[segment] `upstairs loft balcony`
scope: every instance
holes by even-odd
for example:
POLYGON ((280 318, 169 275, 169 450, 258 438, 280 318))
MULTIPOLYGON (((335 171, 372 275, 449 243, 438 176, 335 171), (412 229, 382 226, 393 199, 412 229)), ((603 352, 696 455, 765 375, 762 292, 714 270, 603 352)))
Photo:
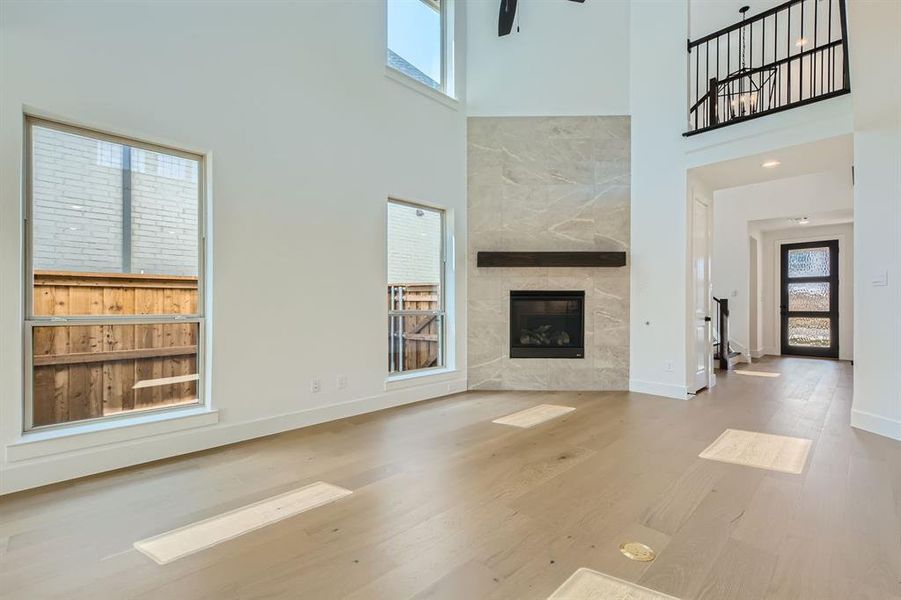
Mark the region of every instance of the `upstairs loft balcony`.
POLYGON ((689 63, 689 93, 688 136, 849 93, 850 87, 847 54, 847 28, 845 0, 792 0, 753 16, 748 16, 748 6, 740 10, 742 21, 688 43, 689 63))

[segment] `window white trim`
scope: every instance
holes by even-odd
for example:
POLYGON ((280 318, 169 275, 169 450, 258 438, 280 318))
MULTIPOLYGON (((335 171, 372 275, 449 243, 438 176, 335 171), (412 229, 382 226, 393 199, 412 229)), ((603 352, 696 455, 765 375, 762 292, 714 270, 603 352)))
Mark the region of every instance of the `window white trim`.
POLYGON ((455 110, 459 110, 461 104, 459 100, 439 90, 433 88, 388 65, 385 66, 386 77, 414 91, 455 110))
POLYGON ((202 154, 69 123, 28 112, 23 114, 24 142, 23 245, 24 268, 23 277, 24 318, 22 322, 23 340, 23 410, 21 428, 23 436, 52 431, 71 430, 77 433, 86 426, 102 422, 121 427, 128 426, 130 417, 151 418, 155 415, 190 410, 209 412, 206 399, 209 379, 208 332, 207 328, 208 300, 206 275, 207 251, 207 157, 202 154), (34 315, 33 148, 35 126, 72 134, 104 142, 108 142, 197 161, 197 262, 197 312, 193 314, 161 315, 108 315, 38 316, 34 315), (84 324, 98 324, 184 323, 194 322, 198 323, 196 361, 198 374, 196 403, 168 406, 69 422, 38 426, 33 425, 34 378, 33 349, 33 327, 70 326, 84 324))
POLYGON ((167 410, 156 410, 145 413, 134 413, 115 419, 96 419, 89 422, 74 422, 64 427, 42 428, 24 433, 13 443, 6 446, 6 458, 11 462, 26 460, 70 452, 205 426, 217 424, 219 420, 219 413, 204 406, 177 407, 167 410))
MULTIPOLYGON (((431 87, 400 70, 386 63, 386 76, 393 80, 446 105, 453 108, 459 108, 459 101, 456 95, 455 40, 455 17, 456 9, 454 0, 442 0, 440 4, 440 66, 438 88, 431 87)), ((388 16, 388 0, 385 0, 385 45, 386 57, 389 50, 387 34, 388 16)), ((420 0, 426 4, 433 4, 427 0, 420 0)))
POLYGON ((390 375, 386 378, 385 385, 385 391, 400 389, 438 382, 455 380, 461 374, 457 369, 449 367, 438 367, 434 368, 403 372, 390 375))
MULTIPOLYGON (((448 212, 445 208, 436 206, 432 204, 413 202, 389 196, 387 206, 396 205, 438 213, 440 217, 440 241, 439 260, 438 305, 437 309, 427 311, 405 310, 395 310, 391 308, 392 298, 389 302, 387 314, 388 318, 389 334, 394 331, 394 317, 406 314, 434 314, 438 316, 438 351, 437 358, 438 366, 409 370, 392 371, 389 365, 385 381, 404 379, 416 374, 422 374, 427 375, 447 371, 453 368, 454 361, 448 354, 448 348, 454 346, 448 344, 448 338, 454 330, 447 308, 448 252, 449 243, 448 236, 448 212)), ((391 257, 387 255, 388 247, 387 226, 390 221, 386 218, 386 266, 391 257)), ((390 362, 392 355, 389 347, 388 357, 390 362)), ((386 276, 386 284, 390 283, 386 276)))

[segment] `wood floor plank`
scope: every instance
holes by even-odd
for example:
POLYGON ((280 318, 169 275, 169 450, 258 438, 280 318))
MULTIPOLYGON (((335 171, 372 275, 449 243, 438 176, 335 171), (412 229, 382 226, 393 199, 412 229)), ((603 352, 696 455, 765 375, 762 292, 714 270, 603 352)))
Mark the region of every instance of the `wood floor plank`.
POLYGON ((767 552, 730 538, 714 563, 701 587, 697 600, 732 600, 744 598, 764 598, 767 589, 778 559, 772 552, 767 552))
POLYGON ((715 486, 726 470, 724 466, 713 462, 705 461, 696 461, 688 469, 647 512, 642 520, 644 524, 651 528, 673 535, 685 522, 715 486))
POLYGON ((737 522, 731 536, 735 540, 741 541, 760 550, 771 552, 780 547, 787 533, 788 528, 796 513, 803 487, 800 482, 790 479, 766 476, 750 501, 748 507, 737 522))
POLYGON ((777 562, 764 597, 778 599, 805 599, 809 600, 820 599, 825 600, 845 598, 838 594, 838 589, 829 569, 833 548, 833 539, 827 535, 813 537, 802 537, 794 535, 788 535, 778 548, 777 562))
POLYGON ((755 362, 754 369, 782 373, 777 379, 720 374, 717 386, 686 402, 627 392, 470 392, 356 417, 0 498, 0 598, 130 599, 341 598, 465 598, 469 600, 547 599, 575 570, 587 568, 681 598, 796 599, 901 598, 901 443, 850 428, 852 368, 839 361, 768 357, 755 362), (355 492, 351 499, 323 506, 161 566, 131 548, 139 540, 317 482, 328 481, 355 492), (727 428, 812 439, 805 470, 799 476, 701 459, 697 456, 727 428), (542 404, 568 406, 578 411, 531 428, 500 427, 491 420, 542 404), (658 550, 655 562, 630 561, 617 550, 622 541, 642 541, 658 550))

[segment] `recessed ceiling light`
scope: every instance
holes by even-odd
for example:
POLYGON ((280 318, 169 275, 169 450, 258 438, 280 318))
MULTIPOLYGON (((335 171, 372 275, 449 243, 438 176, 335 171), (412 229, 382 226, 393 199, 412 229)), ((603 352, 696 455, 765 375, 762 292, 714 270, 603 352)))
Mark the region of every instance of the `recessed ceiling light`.
POLYGON ((776 160, 770 160, 765 162, 760 165, 764 168, 774 168, 780 165, 780 161, 776 160))
POLYGON ((801 37, 796 41, 796 45, 797 47, 801 47, 805 46, 808 42, 807 38, 803 37, 801 37))

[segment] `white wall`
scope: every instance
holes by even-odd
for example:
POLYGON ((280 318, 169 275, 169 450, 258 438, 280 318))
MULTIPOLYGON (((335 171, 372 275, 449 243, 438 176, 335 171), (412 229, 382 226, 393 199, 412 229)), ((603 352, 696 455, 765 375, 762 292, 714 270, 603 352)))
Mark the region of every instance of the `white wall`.
POLYGON ((759 282, 760 292, 760 331, 762 335, 760 348, 761 354, 777 355, 781 353, 780 317, 781 271, 781 245, 805 242, 838 239, 839 246, 839 359, 844 360, 854 360, 853 333, 853 292, 854 288, 853 249, 854 245, 853 224, 848 224, 770 231, 763 233, 761 244, 761 266, 759 282))
POLYGON ((684 90, 686 76, 685 41, 687 37, 688 11, 687 0, 674 0, 667 2, 634 1, 630 6, 630 91, 632 118, 631 289, 630 332, 630 390, 686 399, 687 393, 688 245, 688 184, 685 166, 685 140, 682 136, 686 122, 687 106, 683 93, 661 94, 661 90, 684 90))
MULTIPOLYGON (((749 355, 759 350, 769 354, 777 354, 779 350, 765 343, 759 348, 751 347, 750 320, 750 303, 756 301, 750 294, 750 276, 749 223, 765 219, 788 219, 817 213, 851 209, 853 202, 850 168, 839 171, 806 175, 715 191, 714 197, 713 289, 715 297, 728 299, 730 311, 730 337, 736 350, 749 355)), ((842 353, 851 346, 849 338, 840 343, 842 353)), ((765 240, 760 255, 767 251, 765 240)))
MULTIPOLYGON (((685 161, 687 166, 692 168, 820 141, 852 133, 851 95, 838 97, 740 123, 687 138, 685 149, 685 161)), ((679 125, 685 128, 685 119, 679 125)))
POLYGON ((518 10, 520 30, 503 37, 496 35, 500 0, 471 0, 468 4, 467 53, 468 113, 473 116, 534 116, 625 115, 629 113, 629 2, 625 0, 588 1, 582 4, 560 0, 519 0, 518 10))
POLYGON ((854 143, 856 181, 854 189, 855 209, 855 268, 858 284, 855 290, 855 344, 856 352, 852 425, 901 440, 901 322, 897 317, 901 299, 901 172, 901 36, 901 3, 875 0, 859 0, 849 3, 849 28, 852 96, 855 134, 854 143))
MULTIPOLYGON (((0 12, 0 320, 0 490, 8 491, 163 457, 463 389, 465 385, 465 118, 463 109, 437 102, 385 76, 384 3, 322 1, 303 2, 53 3, 3 2, 0 12), (72 438, 21 444, 22 391, 21 210, 23 109, 207 154, 210 170, 212 305, 211 406, 218 410, 218 425, 152 436, 147 434, 177 428, 170 421, 121 430, 92 432, 72 438), (386 389, 386 200, 389 195, 448 208, 458 285, 449 299, 458 325, 448 344, 458 371, 426 383, 414 381, 386 389), (314 396, 309 390, 312 377, 321 377, 323 390, 314 396), (338 375, 348 375, 348 389, 335 389, 338 375)), ((463 34, 464 2, 457 2, 458 33, 463 34)), ((457 65, 465 65, 464 43, 457 43, 457 65)))

